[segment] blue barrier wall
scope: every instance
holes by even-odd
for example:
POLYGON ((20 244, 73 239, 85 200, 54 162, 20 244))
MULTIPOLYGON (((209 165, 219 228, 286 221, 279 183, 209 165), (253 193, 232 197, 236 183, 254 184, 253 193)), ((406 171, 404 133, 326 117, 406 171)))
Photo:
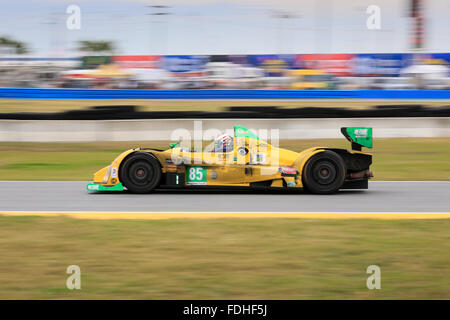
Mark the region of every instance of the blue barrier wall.
POLYGON ((309 91, 297 90, 143 90, 121 89, 114 90, 92 89, 49 89, 27 88, 0 88, 0 98, 23 99, 323 99, 338 99, 342 98, 351 99, 450 99, 450 90, 361 90, 351 91, 329 90, 313 90, 309 91))

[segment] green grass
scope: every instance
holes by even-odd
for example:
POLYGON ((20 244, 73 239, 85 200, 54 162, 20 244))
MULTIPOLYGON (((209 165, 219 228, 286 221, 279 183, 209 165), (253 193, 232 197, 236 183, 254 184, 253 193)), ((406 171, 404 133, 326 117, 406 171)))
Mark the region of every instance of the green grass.
POLYGON ((215 100, 203 99, 115 99, 107 100, 103 99, 99 100, 89 99, 0 99, 0 113, 11 112, 58 112, 77 109, 82 109, 89 108, 93 106, 130 105, 140 106, 140 110, 147 111, 161 111, 159 110, 172 111, 180 110, 223 111, 225 107, 234 106, 265 106, 294 107, 335 107, 366 108, 372 106, 383 104, 397 105, 404 104, 422 104, 432 107, 446 105, 445 101, 431 101, 417 102, 417 100, 370 99, 293 99, 262 100, 256 99, 219 99, 215 100))
MULTIPOLYGON (((113 159, 123 151, 130 148, 140 146, 159 148, 164 148, 168 147, 168 142, 104 142, 100 143, 0 143, 0 180, 90 180, 94 172, 110 163, 113 159)), ((450 180, 450 138, 402 138, 400 139, 375 139, 373 151, 374 156, 372 169, 375 175, 375 180, 450 180)), ((312 146, 321 145, 349 148, 349 143, 344 139, 318 140, 287 140, 279 142, 281 146, 292 150, 299 151, 312 146)))
POLYGON ((450 299, 450 219, 438 220, 332 220, 256 219, 131 221, 105 221, 34 217, 0 217, 0 246, 2 254, 0 261, 0 299, 450 299), (81 290, 71 291, 65 288, 67 266, 76 264, 80 267, 82 275, 81 290), (381 290, 367 290, 366 285, 366 267, 374 264, 381 267, 381 290))

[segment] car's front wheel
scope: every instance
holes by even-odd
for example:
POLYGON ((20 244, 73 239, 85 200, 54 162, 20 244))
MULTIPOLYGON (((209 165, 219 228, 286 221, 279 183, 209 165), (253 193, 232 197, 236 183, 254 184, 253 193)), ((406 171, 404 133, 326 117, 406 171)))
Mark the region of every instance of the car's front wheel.
POLYGON ((303 170, 303 176, 302 174, 303 183, 306 189, 313 193, 320 194, 329 194, 337 192, 344 182, 346 171, 344 162, 341 156, 334 152, 326 150, 311 157, 307 162, 303 170))
POLYGON ((159 185, 161 178, 161 167, 157 159, 153 155, 145 153, 139 152, 133 154, 127 158, 121 167, 120 178, 124 186, 132 193, 149 193, 159 185))

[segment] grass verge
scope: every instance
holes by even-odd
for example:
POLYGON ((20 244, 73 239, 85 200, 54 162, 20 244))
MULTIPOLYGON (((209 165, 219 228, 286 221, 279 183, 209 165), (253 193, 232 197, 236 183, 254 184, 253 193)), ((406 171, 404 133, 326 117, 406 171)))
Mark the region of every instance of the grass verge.
POLYGON ((81 220, 59 217, 52 218, 34 217, 0 217, 0 247, 3 255, 0 261, 0 299, 450 299, 450 241, 449 237, 450 219, 438 220, 401 220, 397 221, 361 220, 232 219, 202 220, 122 221, 81 220), (66 267, 77 264, 81 269, 81 290, 66 290, 66 267), (366 285, 368 265, 378 265, 381 269, 381 290, 367 290, 366 285))
MULTIPOLYGON (((94 172, 107 165, 121 152, 132 147, 142 146, 158 148, 164 148, 168 147, 168 142, 103 142, 101 143, 0 143, 0 180, 91 180, 94 172)), ((375 180, 450 180, 450 138, 402 138, 400 139, 376 139, 373 151, 374 156, 372 169, 375 175, 375 180)), ((349 143, 344 139, 315 139, 313 140, 286 140, 280 142, 281 147, 299 151, 315 145, 349 148, 349 143)))

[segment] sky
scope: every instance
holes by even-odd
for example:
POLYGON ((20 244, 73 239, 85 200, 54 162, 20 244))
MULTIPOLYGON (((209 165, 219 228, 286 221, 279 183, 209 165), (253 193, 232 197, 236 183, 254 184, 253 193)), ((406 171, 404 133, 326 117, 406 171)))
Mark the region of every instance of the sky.
MULTIPOLYGON (((54 56, 67 57, 77 55, 77 42, 83 40, 112 40, 116 45, 116 55, 193 54, 278 54, 321 53, 397 53, 410 51, 410 20, 407 15, 408 0, 217 0, 162 0, 158 1, 128 0, 0 0, 0 36, 8 36, 27 43, 34 56, 54 56), (65 11, 70 4, 79 6, 81 10, 81 30, 68 30, 65 23, 69 16, 65 11), (368 15, 365 11, 369 5, 377 5, 381 11, 381 29, 369 30, 366 25, 368 15), (170 6, 164 9, 149 8, 149 4, 170 6), (159 12, 167 12, 169 15, 151 15, 159 12), (288 18, 278 18, 281 14, 288 18)), ((450 52, 450 0, 426 0, 426 52, 450 52)))

